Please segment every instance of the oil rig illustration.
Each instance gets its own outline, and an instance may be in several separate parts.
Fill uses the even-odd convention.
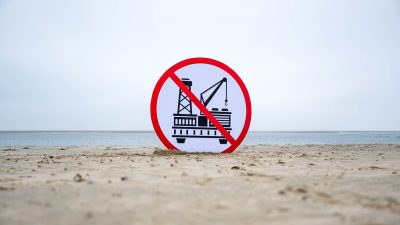
[[[173,133],[172,137],[176,138],[178,143],[185,143],[186,138],[213,138],[218,139],[220,144],[226,144],[227,140],[201,111],[199,115],[192,113],[192,102],[180,88],[179,93],[177,111],[173,116],[174,124],[172,128],[173,129]],[[227,80],[225,77],[211,86],[200,94],[200,101],[207,109],[207,106],[224,83],[225,85],[225,106],[227,106],[228,100],[228,87]],[[217,108],[212,108],[210,112],[223,127],[230,133],[231,129],[231,112],[229,112],[227,108],[221,108],[221,111]],[[192,86],[192,81],[187,78],[182,78],[181,80],[187,87],[190,91]],[[207,98],[204,97],[210,92],[211,92]]]

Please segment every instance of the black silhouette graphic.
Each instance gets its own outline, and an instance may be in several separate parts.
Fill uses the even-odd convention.
[[[220,144],[226,144],[227,140],[201,111],[199,115],[192,113],[192,102],[180,88],[179,91],[177,114],[173,114],[174,120],[174,126],[172,127],[175,133],[171,136],[177,139],[177,143],[185,143],[186,138],[218,138]],[[228,101],[227,97],[228,93],[228,87],[227,80],[225,77],[207,89],[200,94],[200,102],[206,107],[223,84],[225,83],[225,106],[227,106]],[[210,112],[223,127],[229,132],[232,130],[231,125],[231,112],[229,112],[227,108],[222,108],[220,112],[218,108],[212,108]],[[186,85],[189,90],[191,90],[192,82],[187,78],[181,78],[182,82]],[[204,95],[211,90],[212,91],[208,98],[204,100]]]

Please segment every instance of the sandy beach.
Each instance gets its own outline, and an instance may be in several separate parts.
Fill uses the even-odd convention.
[[[79,147],[27,148],[0,148],[0,224],[183,224],[400,224],[400,145],[309,145],[297,146],[293,145],[271,146],[258,145],[256,146],[243,146],[232,154],[173,154],[157,148],[141,147]]]

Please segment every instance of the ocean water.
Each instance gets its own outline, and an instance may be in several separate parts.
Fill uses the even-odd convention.
[[[154,132],[118,131],[26,131],[18,131],[12,132],[2,131],[0,134],[0,147],[13,146],[36,146],[40,147],[55,146],[163,146]],[[247,136],[242,144],[246,145],[265,144],[269,145],[276,144],[400,144],[400,131],[390,132],[346,132],[339,131],[335,132],[249,132]]]

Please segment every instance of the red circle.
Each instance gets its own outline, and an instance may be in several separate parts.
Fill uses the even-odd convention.
[[[238,84],[243,93],[246,105],[246,116],[243,128],[240,134],[233,144],[221,153],[230,153],[234,151],[241,143],[244,139],[248,131],[250,125],[251,117],[251,103],[249,94],[247,89],[245,85],[241,79],[235,71],[228,66],[223,63],[213,59],[207,58],[197,57],[199,58],[189,58],[177,63],[171,67],[161,76],[156,85],[153,92],[151,100],[150,109],[151,118],[153,126],[157,135],[166,148],[173,150],[178,150],[166,137],[162,131],[160,125],[158,121],[157,112],[157,102],[160,91],[165,81],[169,78],[169,74],[173,73],[178,70],[186,66],[193,64],[207,64],[215,66],[222,69],[232,76]]]

